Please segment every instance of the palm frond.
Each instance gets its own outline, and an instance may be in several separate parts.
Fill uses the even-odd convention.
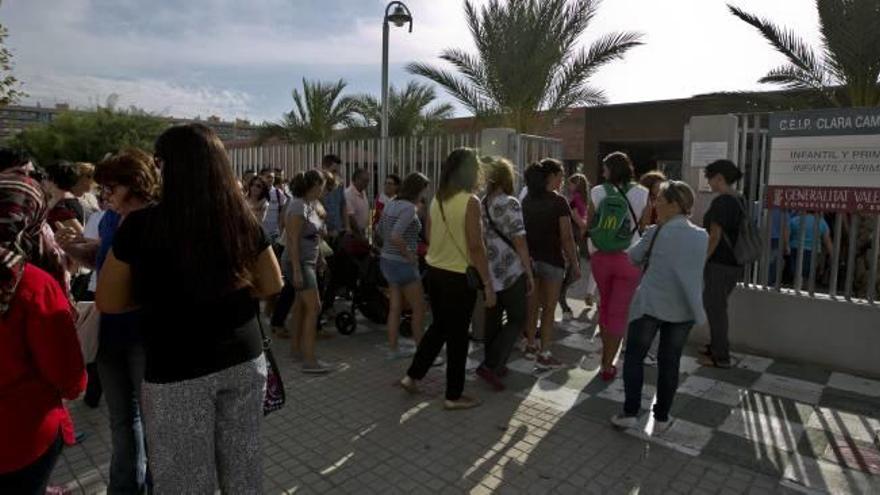
[[[458,101],[475,113],[484,111],[491,106],[479,93],[479,92],[450,72],[432,67],[426,64],[418,63],[410,63],[406,69],[409,73],[427,78],[445,89]]]

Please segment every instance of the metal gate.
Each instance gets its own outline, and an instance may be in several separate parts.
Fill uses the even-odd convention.
[[[813,297],[825,297],[840,301],[861,304],[876,304],[878,293],[878,259],[880,252],[880,214],[823,213],[767,208],[767,186],[769,174],[769,140],[768,135],[769,113],[738,115],[738,147],[737,162],[745,174],[739,190],[754,208],[752,213],[764,234],[765,246],[760,260],[747,268],[744,283],[750,288],[792,292]],[[807,224],[811,224],[811,245],[805,247]],[[823,239],[823,221],[828,225],[828,239]],[[787,254],[783,248],[788,244],[798,246]],[[792,229],[800,233],[796,237],[785,236]],[[830,240],[830,253],[825,245]]]
[[[320,167],[322,157],[327,154],[337,154],[343,162],[342,172],[348,182],[355,169],[367,169],[373,178],[371,191],[375,194],[379,184],[383,184],[387,174],[393,173],[403,177],[412,172],[422,172],[436,185],[439,181],[441,165],[449,153],[459,147],[480,148],[480,133],[415,137],[387,138],[388,164],[386,170],[379,170],[378,162],[380,139],[351,140],[304,144],[279,144],[234,148],[228,150],[234,171],[239,177],[248,169],[258,172],[263,167],[281,168],[288,178],[299,172]],[[560,140],[539,136],[516,134],[510,147],[510,158],[514,161],[520,174],[527,164],[546,157],[562,158],[562,144]]]

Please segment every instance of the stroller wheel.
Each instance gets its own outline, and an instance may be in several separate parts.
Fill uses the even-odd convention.
[[[343,335],[350,335],[354,333],[357,327],[357,322],[353,313],[349,312],[342,312],[337,315],[335,322],[338,332]]]
[[[399,330],[400,335],[407,337],[412,337],[413,333],[412,330],[411,319],[407,316],[402,318],[400,325]]]

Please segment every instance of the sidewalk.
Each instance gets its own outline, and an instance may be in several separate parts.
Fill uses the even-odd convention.
[[[468,390],[485,400],[481,408],[452,413],[442,410],[444,376],[442,368],[433,369],[423,384],[423,394],[412,398],[394,386],[409,362],[385,360],[384,330],[361,319],[356,334],[318,341],[321,358],[339,363],[341,370],[325,377],[304,377],[288,362],[287,340],[274,342],[287,387],[288,405],[265,420],[263,440],[265,493],[641,493],[880,493],[880,458],[876,435],[880,428],[880,383],[822,369],[755,356],[737,355],[734,370],[700,368],[691,349],[683,359],[680,389],[671,415],[677,419],[663,435],[649,436],[643,432],[620,432],[610,427],[607,419],[621,409],[623,386],[621,379],[605,385],[597,376],[599,342],[591,322],[577,321],[558,325],[556,355],[571,366],[549,374],[535,374],[531,363],[514,354],[506,392],[494,393],[469,373]],[[66,485],[76,493],[101,493],[106,489],[110,444],[106,407],[91,411],[79,401],[70,404],[78,430],[88,433],[83,444],[66,449],[53,475],[53,483]],[[646,370],[645,410],[653,397],[656,369]],[[475,368],[481,353],[476,345],[468,367]]]

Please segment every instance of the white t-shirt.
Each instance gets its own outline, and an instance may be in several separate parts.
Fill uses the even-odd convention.
[[[282,190],[278,188],[272,187],[269,191],[269,202],[267,211],[263,221],[263,228],[267,235],[273,240],[279,236],[281,228],[279,220],[285,206],[288,200],[288,198]]]
[[[647,205],[650,193],[647,188],[640,185],[634,184],[629,190],[626,195],[633,210],[636,216],[633,220],[633,226],[638,226],[643,213]],[[590,195],[593,205],[597,210],[603,199],[607,196],[604,185],[599,185],[592,188]],[[633,235],[630,247],[635,246],[641,238],[640,234],[637,232]],[[596,251],[591,241],[589,247],[591,252]]]
[[[99,225],[101,220],[106,212],[105,210],[100,210],[90,215],[83,230],[83,237],[87,239],[98,240],[100,239],[99,230]],[[97,270],[92,270],[88,286],[88,290],[92,292],[96,292],[97,276]]]

